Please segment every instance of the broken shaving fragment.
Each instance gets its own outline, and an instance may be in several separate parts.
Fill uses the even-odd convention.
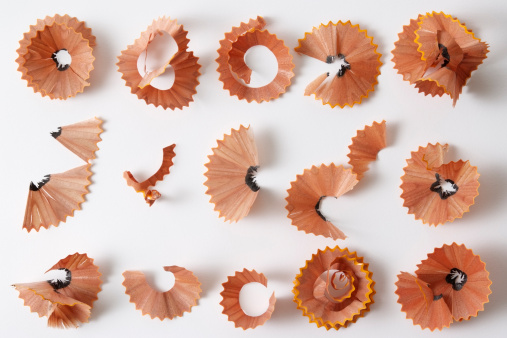
[[[328,246],[324,251],[318,250],[300,271],[294,282],[294,301],[299,309],[303,310],[303,315],[309,317],[310,322],[315,322],[319,328],[323,326],[328,330],[332,328],[337,330],[356,322],[358,318],[363,317],[370,309],[375,291],[373,287],[375,283],[372,279],[372,274],[368,269],[368,264],[363,262],[363,258],[357,256],[356,252],[349,252],[347,248],[341,249],[337,246],[331,250]]]
[[[194,56],[192,52],[187,51],[189,40],[187,37],[188,32],[184,30],[182,25],[177,24],[177,20],[172,20],[164,16],[156,20],[149,26],[145,32],[141,33],[141,37],[135,41],[133,45],[129,45],[126,50],[123,50],[118,58],[117,66],[122,74],[122,78],[126,81],[126,86],[130,87],[132,93],[137,95],[139,99],[145,100],[147,104],[152,104],[155,106],[161,106],[165,109],[181,109],[189,105],[193,100],[193,95],[196,94],[196,88],[199,83],[198,78],[200,74],[199,70],[201,66],[197,63],[199,58]],[[156,69],[152,71],[148,71],[145,64],[143,75],[139,73],[138,66],[138,59],[144,53],[148,57],[149,52],[148,48],[155,38],[164,34],[169,34],[176,42],[178,49],[176,53],[172,55],[166,60]],[[169,66],[173,68],[175,76],[173,85],[168,89],[158,89],[150,85],[154,79],[165,72]]]
[[[477,69],[486,57],[488,45],[479,39],[458,20],[449,15],[433,12],[425,15],[419,15],[417,20],[411,20],[409,25],[403,27],[403,31],[399,35],[399,39],[395,44],[395,48],[392,52],[393,56],[394,68],[402,75],[404,80],[408,81],[426,95],[441,96],[445,93],[453,99],[453,106],[455,106],[458,99],[472,72]]]
[[[224,83],[223,88],[229,91],[231,96],[236,95],[240,100],[245,99],[249,102],[254,100],[259,103],[277,98],[286,91],[286,87],[290,85],[291,79],[294,75],[292,70],[295,66],[292,61],[292,57],[289,52],[283,41],[278,39],[275,34],[271,34],[266,30],[260,30],[266,25],[265,20],[259,16],[255,19],[250,19],[249,23],[241,23],[239,27],[233,27],[231,32],[225,34],[225,38],[220,41],[220,47],[217,51],[219,55],[216,61],[218,64],[219,80]],[[244,58],[247,51],[252,47],[259,45],[267,47],[274,55],[278,63],[278,71],[274,79],[267,85],[257,88],[248,87],[244,83],[249,84],[252,71],[245,63]]]
[[[241,290],[246,284],[253,283],[259,283],[267,287],[267,278],[261,273],[251,270],[244,269],[242,272],[236,271],[234,276],[228,276],[227,282],[223,283],[224,290],[221,292],[222,300],[220,303],[224,309],[222,313],[227,315],[229,321],[233,321],[236,327],[240,327],[244,330],[251,328],[255,328],[260,325],[263,325],[266,321],[270,319],[275,307],[276,298],[274,292],[272,294],[269,300],[269,305],[266,311],[262,315],[256,316],[250,316],[245,313],[241,307],[239,299]]]
[[[74,253],[61,260],[45,273],[56,270],[63,270],[65,273],[65,279],[52,279],[40,282],[14,284],[15,289],[20,293],[19,298],[23,299],[24,305],[30,307],[30,311],[38,313],[39,317],[45,316],[48,317],[48,327],[63,328],[78,327],[80,323],[88,322],[93,302],[98,299],[97,294],[101,291],[101,287],[100,273],[97,266],[93,264],[93,260],[85,254]]]
[[[318,28],[314,27],[311,33],[305,33],[304,39],[298,39],[299,46],[295,48],[296,52],[307,55],[329,64],[336,62],[338,67],[336,73],[324,73],[318,77],[306,87],[305,92],[306,97],[314,94],[316,99],[320,99],[324,105],[328,104],[332,107],[338,106],[342,108],[347,105],[351,107],[356,103],[360,104],[363,98],[368,97],[368,93],[374,90],[374,86],[378,83],[377,78],[380,73],[379,67],[383,64],[380,60],[381,55],[376,50],[378,46],[373,43],[373,38],[368,36],[366,30],[361,30],[358,25],[352,25],[349,20],[345,23],[340,21],[335,24],[330,21],[327,25],[321,24]]]
[[[36,25],[30,26],[30,30],[24,36],[17,51],[18,55],[16,61],[19,65],[18,69],[22,74],[22,78],[28,81],[28,87],[33,88],[34,92],[38,92],[43,96],[47,96],[51,99],[66,99],[74,96],[90,85],[87,81],[95,59],[92,54],[93,48],[96,44],[95,39],[90,30],[84,23],[68,16],[55,15],[53,18],[48,16],[42,20],[38,19]]]
[[[146,202],[151,206],[157,199],[161,197],[161,194],[156,190],[151,190],[150,187],[155,186],[157,182],[163,180],[164,176],[170,173],[170,168],[173,164],[173,159],[175,155],[174,149],[176,144],[173,145],[163,148],[163,160],[161,165],[157,172],[150,177],[144,181],[139,183],[134,177],[130,171],[125,171],[123,175],[127,182],[127,185],[132,187],[138,192],[142,192]]]
[[[492,283],[484,262],[469,249],[464,246],[453,243],[434,250],[426,260],[422,261],[415,273],[416,277],[404,272],[398,275],[396,294],[399,296],[398,303],[402,304],[402,311],[407,313],[407,318],[413,319],[414,325],[420,325],[422,329],[428,328],[432,331],[436,328],[440,330],[444,327],[449,327],[453,320],[458,321],[467,320],[478,315],[478,312],[484,310],[484,304],[488,302],[491,291],[490,287]]]
[[[67,216],[73,216],[74,210],[80,210],[80,205],[84,200],[84,195],[88,193],[87,187],[90,183],[90,176],[93,174],[89,171],[90,163],[67,171],[63,173],[46,175],[43,180],[35,184],[31,182],[29,187],[29,191],[23,226],[29,233],[33,228],[38,232],[41,227],[47,228],[51,225],[58,226],[61,220],[65,223]]]
[[[59,127],[56,132],[51,132],[51,135],[64,146],[82,159],[87,162],[95,158],[95,152],[99,149],[97,143],[101,141],[100,135],[103,131],[101,127],[102,121],[96,117],[91,119],[70,125]]]
[[[352,167],[353,172],[357,174],[357,179],[359,180],[363,178],[365,172],[369,169],[368,167],[369,163],[376,160],[379,151],[386,147],[386,137],[385,132],[386,124],[385,120],[380,123],[374,122],[371,126],[367,126],[362,130],[358,130],[356,136],[352,138],[352,143],[349,147],[350,151],[347,156],[350,158],[349,163]]]
[[[238,130],[231,129],[231,135],[224,135],[223,140],[217,140],[217,147],[212,149],[214,154],[208,156],[209,162],[205,165],[208,170],[204,175],[208,178],[204,184],[208,187],[206,194],[211,195],[210,202],[215,204],[214,210],[219,211],[219,217],[224,217],[225,221],[234,222],[238,221],[247,215],[256,198],[260,188],[257,184],[255,178],[255,174],[259,166],[257,150],[254,140],[253,133],[250,129],[249,125],[246,129],[242,124]]]
[[[191,271],[178,266],[166,266],[163,270],[173,273],[175,278],[174,286],[170,290],[163,292],[158,292],[151,287],[146,280],[144,273],[137,271],[125,271],[123,275],[125,279],[122,284],[126,289],[125,293],[130,296],[130,302],[135,304],[137,310],[141,310],[143,315],[147,314],[153,319],[156,317],[162,320],[165,318],[171,319],[183,316],[184,312],[190,312],[192,307],[196,305],[202,291],[200,286],[201,284]]]
[[[404,206],[409,208],[408,213],[414,214],[415,218],[431,225],[438,225],[453,221],[457,218],[461,218],[465,212],[469,211],[470,206],[474,204],[474,200],[478,193],[479,184],[478,180],[480,176],[477,172],[477,167],[471,166],[469,161],[460,161],[443,164],[443,155],[448,146],[437,143],[436,145],[428,144],[425,148],[419,147],[418,151],[411,154],[411,158],[407,160],[407,166],[403,169],[405,173],[401,178],[402,182],[400,186],[402,191],[401,197],[404,201]]]
[[[310,169],[305,169],[302,175],[297,175],[296,181],[291,182],[291,188],[287,190],[288,196],[286,198],[287,204],[285,208],[288,210],[288,217],[298,229],[305,232],[335,239],[346,239],[345,234],[331,223],[320,211],[321,202],[324,197],[331,196],[337,198],[349,191],[358,183],[356,175],[351,169],[346,169],[342,166],[336,166],[333,162],[330,166],[322,165],[318,167],[314,166]]]

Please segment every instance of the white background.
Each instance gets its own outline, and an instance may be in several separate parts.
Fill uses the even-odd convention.
[[[375,303],[365,317],[338,333],[344,337],[407,337],[440,336],[453,337],[502,336],[507,308],[506,194],[507,170],[505,123],[507,50],[505,36],[506,1],[315,1],[313,5],[294,1],[135,1],[118,3],[103,1],[11,1],[2,3],[0,70],[2,129],[0,136],[1,173],[0,296],[0,337],[71,337],[160,336],[183,337],[316,337],[333,335],[309,321],[294,304],[292,291],[294,276],[317,249],[337,245],[357,251],[370,265],[376,285]],[[478,317],[433,333],[413,325],[400,310],[394,284],[399,271],[414,272],[417,264],[436,248],[455,241],[473,249],[485,262],[493,282],[490,300]],[[455,15],[491,47],[488,57],[473,75],[454,109],[450,97],[432,98],[417,93],[393,68],[391,51],[403,26],[420,13],[435,10]],[[189,32],[190,46],[202,66],[199,86],[190,107],[174,111],[148,106],[129,91],[115,65],[118,56],[156,18],[165,14],[179,20]],[[18,42],[36,20],[55,13],[72,15],[86,22],[98,39],[90,85],[84,92],[66,101],[51,100],[27,88],[15,63]],[[306,31],[328,21],[352,21],[373,36],[383,63],[375,91],[354,108],[331,108],[303,94],[305,86],[322,72],[322,64],[292,51]],[[285,197],[291,181],[306,168],[323,163],[346,164],[349,141],[366,124],[386,119],[388,145],[355,189],[338,200],[326,203],[324,212],[349,236],[346,240],[336,241],[298,231],[286,216]],[[259,14],[267,20],[267,29],[285,41],[293,54],[296,74],[287,92],[273,102],[257,104],[231,97],[218,80],[216,51],[225,32]],[[400,177],[410,152],[430,142],[450,143],[449,160],[467,159],[480,171],[480,193],[470,211],[455,222],[434,228],[415,220],[401,204]],[[93,168],[92,184],[81,209],[60,226],[29,233],[21,229],[29,183],[49,173],[60,173],[83,163],[48,134],[59,127],[95,116],[104,119],[104,132]],[[104,282],[89,322],[76,330],[63,331],[46,328],[46,320],[29,311],[10,284],[38,280],[44,271],[61,259],[74,252],[87,253],[100,268]],[[205,163],[217,140],[241,124],[250,124],[255,134],[261,165],[258,181],[262,188],[249,215],[237,224],[223,223],[205,194]],[[179,265],[193,271],[202,283],[203,293],[198,305],[183,317],[161,322],[140,314],[124,293],[122,272],[131,268],[147,272],[156,286],[164,284],[163,265]],[[254,269],[265,274],[278,299],[273,316],[265,325],[245,332],[227,321],[220,305],[222,286],[228,276],[243,268]],[[164,195],[151,209],[122,179],[123,170],[131,170],[140,180],[150,176],[160,165],[162,148],[175,142],[177,146],[172,173],[155,187]]]

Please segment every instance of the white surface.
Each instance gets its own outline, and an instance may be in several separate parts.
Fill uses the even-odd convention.
[[[344,337],[418,337],[431,336],[462,337],[503,337],[507,297],[506,196],[507,168],[505,124],[507,50],[505,38],[506,1],[321,1],[311,7],[295,1],[186,1],[121,2],[93,1],[68,2],[54,1],[11,1],[2,3],[0,68],[3,126],[0,136],[2,232],[0,242],[2,272],[0,279],[1,313],[0,337],[111,337],[160,336],[183,337],[281,337],[322,337],[335,334],[308,322],[292,300],[293,281],[300,268],[320,248],[338,245],[357,251],[370,265],[376,285],[375,303],[366,317],[337,333]],[[483,257],[493,281],[491,300],[477,318],[450,326],[444,333],[423,331],[404,316],[394,293],[397,273],[411,270],[435,248],[454,241],[465,244]],[[490,45],[490,54],[472,77],[454,109],[450,98],[430,98],[416,92],[393,68],[391,51],[403,26],[422,12],[441,10],[457,17]],[[189,32],[189,47],[200,59],[202,77],[190,107],[174,111],[148,106],[129,91],[115,65],[117,56],[156,18],[165,14],[179,20]],[[95,69],[91,75],[91,86],[67,101],[52,101],[32,92],[16,71],[17,43],[35,20],[55,13],[68,14],[86,22],[97,38]],[[292,52],[306,31],[329,21],[350,20],[369,32],[383,57],[379,84],[364,102],[349,109],[330,108],[303,94],[305,86],[323,70],[319,62]],[[387,120],[388,145],[355,189],[338,200],[325,201],[325,211],[350,238],[337,242],[298,231],[286,216],[285,197],[291,181],[306,168],[323,163],[346,164],[349,140],[367,123]],[[294,57],[296,76],[284,96],[269,103],[251,104],[230,96],[218,80],[216,51],[225,32],[256,15],[265,16],[268,30],[284,40]],[[414,219],[402,205],[399,186],[406,158],[421,145],[437,141],[451,144],[448,160],[467,159],[480,171],[480,194],[470,212],[456,222],[435,228]],[[93,182],[80,211],[56,228],[29,233],[21,229],[29,181],[81,165],[81,160],[48,135],[58,127],[96,116],[104,119],[104,132],[93,168]],[[76,330],[61,331],[46,328],[46,321],[24,307],[11,283],[34,281],[56,262],[74,252],[86,252],[100,268],[104,282],[89,323]],[[222,222],[205,193],[204,165],[217,140],[241,124],[252,125],[262,165],[257,179],[262,188],[249,216],[235,225]],[[181,318],[161,322],[142,315],[124,293],[122,272],[131,268],[148,272],[159,287],[164,265],[181,265],[193,271],[202,283],[203,293],[198,306]],[[278,299],[273,316],[264,326],[244,332],[227,321],[220,305],[222,286],[228,276],[245,267],[265,273]],[[150,176],[160,165],[162,148],[176,142],[172,173],[155,186],[164,196],[150,209],[121,176],[128,169],[141,179]]]

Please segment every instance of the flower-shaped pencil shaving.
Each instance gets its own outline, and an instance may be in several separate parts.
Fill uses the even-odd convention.
[[[305,92],[306,97],[314,94],[316,99],[320,99],[324,105],[328,104],[332,107],[338,106],[342,108],[347,105],[351,107],[356,103],[361,103],[362,99],[368,97],[368,93],[374,90],[374,86],[378,83],[377,78],[380,73],[379,69],[382,64],[380,60],[381,54],[376,52],[377,45],[373,44],[373,38],[368,36],[366,30],[361,30],[358,25],[352,25],[349,20],[345,23],[340,21],[334,25],[331,21],[327,25],[321,24],[318,28],[314,27],[311,33],[305,33],[304,39],[299,39],[299,46],[295,48],[296,52],[309,56],[330,64],[336,61],[338,68],[336,73],[324,73],[318,77],[306,87]]]
[[[288,216],[296,227],[304,232],[331,238],[335,239],[345,239],[346,237],[344,233],[333,225],[320,211],[321,202],[324,197],[331,196],[336,198],[351,190],[358,182],[356,174],[350,169],[346,169],[342,166],[335,166],[333,162],[330,166],[322,165],[318,167],[314,166],[310,169],[305,169],[302,175],[297,176],[296,181],[291,182],[291,188],[287,191],[288,193],[286,209],[288,210]]]
[[[58,226],[61,220],[65,223],[67,216],[73,216],[74,210],[80,210],[80,205],[84,200],[84,196],[89,192],[87,187],[90,183],[90,176],[93,174],[89,171],[90,163],[67,171],[63,173],[46,175],[42,181],[35,184],[31,182],[29,187],[29,191],[23,226],[29,232],[34,228],[37,232],[42,227],[47,228],[51,225]]]
[[[409,25],[403,27],[403,31],[399,35],[399,39],[395,44],[392,60],[395,64],[394,68],[402,75],[404,80],[408,81],[426,95],[441,96],[445,93],[453,99],[453,106],[455,106],[458,99],[471,74],[484,60],[488,52],[488,45],[479,39],[458,20],[449,15],[433,12],[425,15],[419,15],[417,20],[411,20]]]
[[[244,285],[257,282],[267,287],[267,278],[261,273],[251,270],[244,269],[242,272],[236,271],[234,276],[229,276],[227,282],[223,283],[224,290],[220,293],[223,299],[220,303],[224,307],[223,314],[227,315],[229,321],[233,321],[236,327],[240,327],[244,330],[262,325],[270,318],[274,310],[276,300],[274,291],[270,298],[268,309],[261,316],[249,316],[242,310],[239,299],[240,295],[240,292]]]
[[[44,20],[39,19],[35,25],[31,26],[29,32],[25,33],[17,51],[18,55],[16,61],[19,65],[18,69],[22,74],[22,78],[28,81],[28,87],[33,88],[34,92],[39,92],[43,96],[48,96],[52,99],[65,99],[75,96],[78,92],[82,92],[85,87],[90,85],[87,80],[93,67],[94,58],[92,54],[93,47],[96,45],[95,38],[85,24],[73,17],[56,15],[52,17],[47,16]]]
[[[91,119],[70,125],[59,127],[56,132],[51,132],[51,135],[64,146],[82,159],[87,162],[95,158],[95,152],[99,149],[97,143],[101,141],[100,135],[103,131],[100,126],[103,121],[95,117]]]
[[[468,320],[484,309],[484,304],[489,301],[491,281],[484,262],[469,249],[464,246],[454,243],[450,245],[445,245],[441,248],[436,248],[433,253],[428,254],[428,258],[419,264],[415,277],[405,272],[398,275],[397,289],[395,293],[399,296],[398,303],[402,304],[402,311],[407,313],[407,318],[413,319],[414,325],[420,325],[422,329],[429,328],[432,332],[435,328],[440,330],[444,327],[449,327],[453,320],[457,321]]]
[[[319,328],[323,326],[328,330],[332,328],[337,330],[342,327],[346,327],[364,315],[370,308],[375,292],[373,288],[375,283],[372,279],[372,274],[368,269],[368,264],[363,262],[363,257],[358,257],[355,252],[349,252],[347,248],[341,249],[337,246],[331,250],[328,246],[324,251],[318,250],[300,271],[295,280],[293,292],[295,295],[294,300],[305,316],[309,317],[310,322],[315,322]]]
[[[149,188],[153,186],[159,181],[163,180],[164,176],[170,173],[170,168],[173,164],[173,159],[176,154],[174,153],[175,144],[163,148],[163,160],[161,165],[157,172],[150,177],[144,181],[139,183],[134,177],[130,171],[125,171],[123,175],[127,182],[127,185],[133,187],[136,192],[142,192],[146,202],[151,207],[156,200],[161,197],[161,194],[156,190]]]
[[[286,87],[290,85],[291,79],[294,75],[293,70],[294,66],[288,47],[285,46],[282,40],[277,39],[276,35],[271,34],[266,30],[261,31],[267,22],[259,15],[256,19],[252,19],[247,23],[241,23],[239,27],[233,27],[231,32],[225,34],[225,38],[220,41],[220,47],[217,51],[219,55],[216,61],[218,64],[219,80],[224,83],[223,88],[229,91],[231,96],[236,95],[240,100],[245,99],[249,102],[254,100],[259,103],[263,101],[269,101],[277,98],[286,91]],[[244,57],[249,48],[258,45],[262,45],[266,47],[273,53],[277,60],[278,64],[278,71],[274,79],[267,85],[257,88],[248,87],[244,83],[249,84],[252,71],[245,63]]]
[[[147,104],[152,104],[155,106],[161,106],[165,109],[181,109],[193,101],[193,96],[196,92],[196,88],[199,83],[198,78],[200,74],[199,70],[201,66],[197,63],[199,57],[195,57],[192,52],[187,51],[189,40],[187,37],[188,32],[184,30],[182,25],[177,24],[177,20],[172,20],[169,18],[163,17],[156,20],[149,26],[145,32],[141,33],[141,37],[135,41],[133,45],[129,45],[126,50],[123,50],[118,58],[117,65],[127,86],[131,88],[131,92],[137,95],[139,99],[145,100]],[[176,42],[179,50],[173,55],[161,66],[155,70],[149,71],[145,68],[143,74],[140,74],[138,68],[138,59],[144,53],[148,55],[150,43],[157,37],[167,33],[172,36]],[[155,78],[165,72],[169,65],[173,68],[175,76],[174,82],[171,88],[164,90],[158,89],[150,85]]]
[[[382,121],[381,123],[374,122],[371,126],[367,126],[362,130],[358,130],[356,136],[352,138],[352,143],[349,147],[350,151],[348,155],[347,155],[350,159],[348,163],[352,166],[352,171],[357,174],[357,179],[359,180],[363,178],[365,173],[369,168],[369,163],[376,160],[379,151],[386,147],[386,122]]]
[[[13,285],[20,294],[19,298],[23,299],[25,305],[30,307],[30,311],[38,313],[39,317],[45,316],[48,317],[48,327],[63,328],[78,327],[80,323],[88,322],[93,302],[98,299],[97,295],[101,290],[101,286],[100,273],[97,266],[93,264],[93,260],[85,254],[74,253],[61,260],[48,271],[55,270],[65,270],[65,280],[53,279],[41,282],[27,283],[21,283]]]
[[[171,319],[183,316],[184,312],[190,312],[192,307],[196,305],[202,291],[200,286],[201,284],[191,271],[181,267],[175,266],[166,266],[163,270],[173,273],[175,278],[174,286],[170,290],[163,292],[159,292],[153,289],[147,282],[144,273],[137,271],[125,271],[123,275],[125,279],[123,283],[126,289],[125,293],[130,296],[130,302],[135,304],[137,310],[141,310],[143,315],[147,314],[153,319],[156,317],[162,320],[165,318]]]
[[[223,140],[217,140],[218,147],[212,149],[214,154],[208,156],[209,162],[205,165],[208,170],[204,175],[208,178],[204,184],[208,187],[206,194],[211,195],[210,202],[215,204],[215,210],[219,212],[219,217],[224,217],[225,221],[234,222],[238,221],[247,215],[256,198],[260,188],[257,184],[255,178],[255,174],[259,166],[257,150],[254,140],[253,133],[248,126],[246,129],[242,124],[238,130],[231,129],[231,135],[224,135]]]
[[[464,213],[468,211],[478,193],[479,184],[478,180],[480,176],[477,172],[477,167],[471,166],[469,162],[460,160],[456,162],[443,163],[444,154],[448,146],[437,143],[436,145],[429,144],[425,147],[419,147],[418,151],[411,154],[411,158],[407,160],[407,166],[403,169],[406,174],[401,177],[402,183],[400,187],[403,191],[401,197],[404,201],[403,205],[409,209],[407,213],[415,215],[415,219],[420,219],[425,223],[436,226],[448,222],[452,222],[456,218],[461,218]]]

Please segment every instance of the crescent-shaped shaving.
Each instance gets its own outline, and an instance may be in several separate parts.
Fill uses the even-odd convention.
[[[224,309],[222,313],[227,315],[229,321],[233,321],[236,327],[240,327],[244,330],[262,325],[270,318],[274,310],[276,300],[274,292],[272,294],[269,300],[269,305],[265,313],[259,316],[248,316],[242,309],[239,300],[240,292],[243,286],[249,283],[257,282],[267,287],[267,278],[261,273],[251,270],[244,269],[242,272],[236,271],[234,276],[228,276],[227,282],[223,283],[224,290],[221,292],[222,300],[220,303]]]
[[[288,216],[292,222],[298,229],[305,232],[335,239],[345,239],[346,237],[344,233],[327,220],[320,210],[321,201],[325,197],[331,196],[336,198],[351,190],[358,182],[356,174],[350,169],[346,169],[342,166],[336,166],[333,162],[330,166],[322,165],[318,167],[314,166],[310,169],[305,169],[302,175],[297,175],[296,181],[291,182],[291,188],[287,190],[288,193],[286,209],[288,210]]]
[[[352,143],[349,147],[350,151],[348,155],[349,159],[350,159],[348,163],[352,166],[352,171],[357,174],[357,179],[359,180],[363,178],[365,173],[369,168],[369,163],[376,160],[379,151],[386,147],[386,137],[385,133],[386,127],[386,123],[384,119],[381,123],[375,122],[370,126],[365,126],[364,130],[358,130],[356,136],[352,138]]]
[[[311,33],[305,33],[304,39],[298,39],[299,46],[294,49],[297,52],[330,64],[338,60],[336,73],[324,73],[318,77],[305,88],[305,96],[315,95],[315,99],[321,100],[324,105],[328,104],[332,107],[338,106],[342,108],[347,105],[351,107],[356,103],[360,104],[363,98],[368,97],[370,91],[374,91],[374,86],[378,83],[377,78],[380,73],[379,67],[383,64],[380,60],[381,55],[376,50],[378,46],[373,43],[373,38],[367,35],[366,30],[361,30],[359,25],[353,25],[348,21],[344,23],[340,21],[334,24],[330,21],[327,25],[321,24],[318,28],[314,27]]]
[[[394,284],[398,287],[395,293],[399,296],[398,301],[402,306],[402,311],[406,313],[406,318],[413,320],[414,325],[420,325],[422,329],[428,328],[432,331],[436,329],[440,330],[444,327],[448,327],[452,322],[452,316],[447,305],[441,296],[435,296],[426,282],[406,272],[401,272],[398,276],[398,281]]]
[[[231,96],[236,95],[240,100],[245,99],[249,102],[255,101],[259,103],[263,101],[269,101],[277,98],[286,91],[286,87],[290,85],[291,79],[294,75],[292,70],[295,66],[292,61],[292,57],[284,42],[266,30],[261,31],[267,22],[259,15],[256,19],[252,19],[247,23],[241,23],[239,27],[233,27],[231,32],[225,34],[225,38],[220,41],[220,47],[217,51],[219,56],[216,60],[218,64],[219,80],[223,82],[223,88],[229,91]],[[257,88],[248,87],[244,83],[249,84],[252,70],[248,68],[244,60],[245,54],[249,48],[257,45],[262,45],[268,48],[274,55],[278,63],[278,71],[274,79],[267,85]]]
[[[187,51],[189,39],[186,37],[188,32],[184,30],[182,25],[177,24],[177,20],[172,20],[164,16],[156,20],[149,26],[145,32],[141,33],[141,37],[135,41],[133,45],[129,45],[126,50],[122,51],[117,64],[122,77],[126,82],[126,86],[130,87],[132,93],[137,95],[139,99],[145,100],[147,104],[152,104],[155,106],[161,106],[165,109],[181,109],[189,105],[193,100],[193,95],[196,94],[196,88],[199,83],[198,78],[200,74],[199,70],[201,66],[197,63],[199,58],[194,56],[192,52]],[[139,73],[137,64],[139,56],[147,50],[148,46],[156,36],[165,33],[170,34],[174,39],[178,46],[178,51],[161,67],[151,72]],[[160,90],[150,85],[151,81],[158,76],[164,73],[168,65],[173,68],[175,75],[174,83],[171,88],[166,90]]]
[[[208,187],[206,194],[211,195],[210,202],[216,205],[214,210],[219,212],[219,217],[224,217],[225,221],[234,222],[238,221],[247,215],[256,198],[260,188],[255,181],[255,174],[259,166],[257,150],[254,140],[253,133],[249,127],[245,128],[242,124],[238,130],[231,129],[231,135],[224,135],[223,140],[217,140],[218,147],[212,149],[213,154],[208,156],[209,161],[206,165],[207,171],[204,175],[208,178],[204,184]]]
[[[332,328],[337,330],[342,327],[347,327],[350,323],[354,323],[368,312],[372,303],[375,292],[373,288],[375,283],[372,279],[372,274],[368,269],[368,264],[363,262],[363,258],[357,256],[356,252],[349,252],[347,248],[341,249],[337,246],[331,250],[328,246],[324,251],[318,250],[300,271],[295,280],[293,292],[295,294],[294,301],[299,309],[303,310],[303,315],[309,317],[310,322],[316,323],[318,327],[324,327],[328,330]]]
[[[478,193],[479,184],[478,180],[480,176],[477,172],[477,167],[471,166],[469,161],[460,161],[443,164],[443,155],[448,146],[437,143],[436,145],[429,144],[425,147],[419,147],[418,152],[412,152],[411,158],[407,160],[407,166],[403,169],[405,173],[401,178],[402,182],[400,186],[402,191],[401,197],[404,201],[403,206],[408,207],[408,214],[414,214],[415,218],[431,225],[438,225],[453,221],[457,218],[461,218],[465,212],[469,211],[470,206],[474,204],[474,200]]]
[[[28,87],[33,88],[34,92],[38,92],[43,96],[47,96],[51,99],[66,99],[74,96],[90,85],[87,81],[93,66],[94,58],[92,54],[93,48],[96,44],[94,37],[84,23],[68,16],[55,15],[54,17],[47,17],[42,20],[38,19],[36,25],[30,26],[30,30],[24,36],[17,51],[18,55],[16,61],[19,65],[18,69],[22,74],[22,78],[28,81]]]
[[[408,81],[426,95],[441,96],[445,93],[453,99],[453,106],[455,106],[458,99],[471,74],[484,60],[488,52],[488,45],[480,40],[457,19],[443,13],[432,12],[425,15],[419,15],[417,20],[411,20],[409,25],[403,27],[403,32],[399,34],[399,39],[395,44],[392,60],[395,64],[394,68]]]
[[[484,262],[469,249],[464,246],[453,243],[434,250],[427,258],[419,264],[414,276],[404,272],[398,275],[397,289],[396,293],[399,297],[398,303],[402,304],[402,311],[407,313],[407,318],[413,319],[414,325],[420,325],[422,329],[429,328],[432,332],[435,328],[440,330],[444,327],[449,327],[453,320],[458,321],[467,320],[478,315],[478,311],[484,311],[484,304],[488,302],[491,291],[490,287],[492,283]]]
[[[122,284],[126,289],[125,293],[130,296],[130,302],[135,304],[137,310],[141,310],[143,315],[147,314],[153,319],[156,317],[162,320],[165,318],[171,319],[183,316],[184,312],[190,312],[192,307],[196,305],[202,291],[200,286],[201,284],[191,271],[181,267],[175,266],[166,266],[163,270],[173,273],[175,278],[174,286],[170,290],[163,292],[155,291],[147,282],[144,273],[137,271],[125,271],[123,274],[125,280]]]
[[[29,191],[24,220],[23,227],[29,232],[33,229],[38,232],[41,227],[47,228],[51,225],[58,226],[61,221],[65,222],[68,216],[73,216],[74,211],[81,209],[80,205],[84,200],[84,196],[89,192],[87,187],[90,183],[90,176],[93,174],[89,171],[90,163],[67,171],[63,173],[46,175],[42,181],[35,184],[31,182],[29,187]]]
[[[97,143],[101,141],[100,135],[103,131],[101,127],[102,121],[96,117],[91,119],[80,122],[70,125],[59,127],[56,132],[51,132],[51,135],[64,146],[82,159],[87,162],[95,158],[95,152],[99,149]]]
[[[170,168],[173,164],[173,159],[176,154],[174,153],[175,144],[174,144],[163,148],[163,160],[161,165],[157,172],[150,177],[144,181],[139,183],[133,176],[130,171],[125,171],[123,175],[127,182],[127,185],[132,187],[136,190],[134,191],[143,193],[146,202],[151,206],[157,199],[161,197],[161,194],[156,190],[149,188],[155,186],[157,182],[163,180],[164,176],[170,173]]]
[[[48,327],[63,328],[78,327],[80,323],[88,322],[93,302],[98,299],[97,294],[101,291],[101,287],[100,273],[97,266],[93,264],[93,260],[85,254],[74,253],[61,260],[48,271],[55,270],[64,270],[66,275],[65,280],[55,279],[40,282],[28,283],[21,283],[13,285],[20,294],[19,298],[23,299],[24,305],[30,307],[30,311],[38,313],[39,317],[45,316],[48,317]]]

